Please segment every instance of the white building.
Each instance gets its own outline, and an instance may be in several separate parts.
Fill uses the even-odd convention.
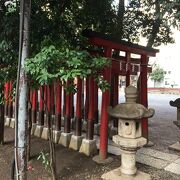
[[[154,85],[157,87],[169,87],[180,88],[180,57],[179,53],[180,49],[180,32],[176,30],[175,35],[175,44],[171,44],[164,46],[162,46],[158,48],[160,51],[155,58],[151,58],[149,62],[149,64],[153,64],[155,61],[165,72],[165,76],[164,81],[163,81],[160,83],[154,83],[149,77],[148,83],[148,87],[154,87]]]

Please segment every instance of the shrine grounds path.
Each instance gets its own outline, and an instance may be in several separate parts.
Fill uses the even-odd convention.
[[[155,113],[154,117],[150,118],[149,121],[149,138],[155,145],[151,148],[156,149],[164,152],[177,153],[174,151],[169,151],[168,146],[178,141],[180,141],[180,129],[172,123],[177,119],[177,112],[176,108],[169,105],[169,101],[173,100],[173,101],[178,98],[180,98],[180,95],[166,94],[150,94],[149,92],[148,96],[149,100],[149,107],[151,107],[155,109]]]
[[[169,100],[174,100],[179,97],[178,95],[160,94],[149,94],[149,107],[155,108],[156,112],[154,117],[149,120],[149,139],[156,144],[151,148],[165,152],[180,155],[180,154],[173,151],[169,151],[168,146],[180,140],[180,130],[174,125],[172,121],[176,119],[176,108],[171,107],[169,104]],[[106,172],[116,168],[120,166],[120,156],[108,155],[114,158],[112,164],[102,165],[96,164],[91,158],[81,154],[75,151],[65,148],[60,145],[56,145],[57,159],[57,164],[58,180],[100,180],[101,175]],[[28,180],[48,180],[48,172],[45,170],[40,161],[37,161],[37,158],[41,150],[48,151],[48,142],[35,137],[32,137],[32,145],[31,160],[29,163]],[[6,142],[4,146],[0,145],[0,180],[10,180],[10,175],[11,163],[13,158],[14,130],[6,127],[5,130],[5,142]],[[166,171],[158,169],[138,163],[137,165],[140,170],[150,174],[153,180],[179,180],[180,176]],[[121,102],[123,101],[123,97],[121,97]]]

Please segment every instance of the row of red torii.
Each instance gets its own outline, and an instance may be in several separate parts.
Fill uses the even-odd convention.
[[[112,65],[104,69],[102,74],[106,80],[111,84],[111,88],[102,93],[101,109],[98,109],[98,86],[92,77],[83,80],[78,78],[76,79],[77,87],[76,99],[72,93],[66,94],[59,81],[55,81],[53,86],[44,86],[40,87],[39,91],[35,90],[30,91],[29,101],[31,102],[31,118],[33,125],[33,131],[37,127],[43,127],[39,135],[40,137],[43,133],[43,129],[46,129],[48,125],[45,114],[46,114],[45,108],[44,108],[42,96],[44,96],[44,100],[46,103],[48,111],[54,116],[54,128],[55,132],[64,132],[59,134],[59,138],[63,134],[65,139],[61,140],[67,142],[60,143],[67,147],[68,147],[72,136],[72,131],[74,137],[82,137],[82,129],[86,129],[86,135],[84,139],[87,141],[93,142],[96,128],[100,128],[99,134],[100,138],[99,154],[101,159],[105,159],[107,158],[109,119],[107,111],[108,106],[116,106],[119,102],[119,76],[126,76],[126,86],[130,85],[130,75],[139,75],[139,102],[146,107],[148,106],[147,89],[147,73],[152,70],[148,65],[148,58],[151,56],[155,56],[158,50],[141,46],[139,45],[120,40],[120,41],[107,35],[102,34],[89,30],[84,30],[83,35],[88,38],[90,44],[94,49],[91,53],[98,53],[112,60]],[[5,94],[6,102],[5,107],[6,125],[10,124],[10,118],[13,124],[13,103],[8,96],[9,93],[12,89],[12,82],[7,82],[5,85]],[[144,118],[142,121],[142,132],[144,137],[148,138],[148,121]],[[124,52],[125,56],[121,56],[120,53],[113,57],[113,51],[120,52]],[[83,138],[79,138],[77,150],[79,150]],[[117,128],[117,120],[114,120],[112,126]],[[136,54],[140,58],[133,58],[131,54]],[[96,51],[97,47],[102,48],[101,52]],[[93,154],[89,151],[89,155]],[[56,139],[56,142],[61,141]]]

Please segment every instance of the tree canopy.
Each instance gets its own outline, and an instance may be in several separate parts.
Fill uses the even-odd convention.
[[[156,67],[153,71],[150,76],[152,80],[154,80],[156,82],[162,82],[164,79],[165,75],[165,71],[161,68],[160,67]]]
[[[32,2],[30,41],[31,44],[30,49],[30,54],[33,58],[43,48],[45,39],[50,39],[54,44],[58,44],[64,41],[74,47],[79,47],[82,49],[86,48],[88,45],[85,39],[81,36],[81,31],[86,28],[88,28],[120,38],[133,42],[138,42],[141,35],[147,39],[147,46],[151,47],[174,42],[172,34],[172,28],[180,28],[180,6],[179,0],[154,0],[150,1],[146,0],[132,0],[126,5],[124,0],[119,0],[117,5],[114,4],[114,0],[60,0],[37,0]],[[18,45],[19,37],[18,33],[19,25],[19,0],[2,0],[0,3],[0,61],[0,74],[6,74],[7,76],[2,77],[11,78],[16,77],[9,75],[14,73],[18,57]]]

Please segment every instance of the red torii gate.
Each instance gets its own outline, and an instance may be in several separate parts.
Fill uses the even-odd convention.
[[[105,69],[103,73],[104,78],[110,83],[112,87],[113,97],[111,100],[114,107],[118,102],[118,84],[119,86],[118,77],[119,75],[126,76],[126,86],[130,85],[130,75],[137,75],[138,72],[140,72],[140,103],[146,107],[148,106],[147,89],[147,73],[152,70],[148,65],[148,58],[151,56],[156,56],[156,54],[159,50],[142,46],[114,38],[107,35],[92,31],[93,30],[84,30],[82,35],[88,38],[91,45],[100,47],[104,50],[102,52],[104,56],[112,59],[112,66]],[[101,118],[100,133],[100,150],[99,154],[101,159],[106,159],[107,155],[108,137],[108,116],[107,109],[110,104],[110,90],[106,90],[102,96]],[[146,118],[142,118],[142,132],[144,137],[148,139],[148,122]],[[125,52],[125,57],[119,55],[119,53],[117,57],[112,57],[113,51],[119,52],[121,51]],[[140,55],[140,58],[132,58],[131,55],[132,54]]]
[[[73,97],[73,93],[66,93],[60,81],[56,80],[54,82],[51,86],[47,85],[41,86],[38,94],[38,90],[30,90],[29,99],[32,105],[31,114],[31,119],[34,126],[37,131],[34,130],[33,134],[42,138],[48,139],[47,128],[49,125],[47,119],[51,115],[55,118],[53,119],[55,133],[59,134],[57,137],[56,143],[62,144],[66,147],[69,147],[69,141],[73,139],[72,137],[72,129],[75,137],[74,140],[83,138],[82,133],[82,118],[87,122],[86,135],[86,140],[91,141],[94,137],[94,123],[98,126],[98,88],[97,84],[94,80],[93,75],[85,79],[77,78],[77,94],[75,104]],[[155,56],[158,50],[141,46],[113,38],[109,36],[89,30],[83,31],[83,35],[89,39],[89,42],[93,47],[100,47],[101,51],[99,52],[96,48],[91,52],[94,54],[98,54],[110,58],[112,62],[111,66],[104,69],[102,73],[104,77],[111,85],[111,90],[106,90],[102,95],[102,99],[100,127],[100,159],[106,159],[107,155],[108,135],[108,116],[107,109],[109,105],[114,106],[118,104],[118,84],[119,86],[118,77],[120,75],[126,77],[126,86],[130,85],[130,76],[140,73],[140,103],[147,107],[148,103],[147,98],[147,74],[151,69],[148,65],[148,57]],[[7,82],[5,85],[6,113],[5,113],[8,118],[12,118],[12,98],[9,94],[12,90],[12,82]],[[143,134],[148,140],[148,123],[147,119],[143,119],[142,128]],[[84,92],[85,89],[86,98],[85,105],[83,100]],[[131,54],[136,54],[140,58],[133,58]],[[121,56],[119,52],[124,52],[126,56]],[[43,102],[43,97],[48,110],[48,113]],[[114,126],[117,127],[117,121],[114,121]],[[74,105],[76,106],[76,111],[74,115]],[[67,84],[74,83],[67,80]],[[113,52],[118,52],[115,57]],[[60,132],[63,125],[63,133]],[[79,150],[79,143],[78,146],[75,150]],[[61,141],[64,137],[66,141]],[[71,120],[75,115],[74,121]],[[82,113],[85,109],[85,115]],[[61,111],[63,106],[63,114]],[[60,136],[60,140],[58,140],[58,136]],[[38,116],[36,115],[38,110]],[[45,112],[46,116],[43,116]],[[61,121],[64,123],[61,125]]]

